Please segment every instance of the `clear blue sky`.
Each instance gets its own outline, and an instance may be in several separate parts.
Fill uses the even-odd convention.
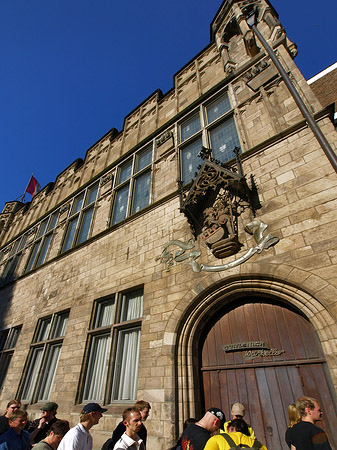
[[[172,87],[173,75],[209,43],[211,22],[221,4],[221,0],[172,0],[165,2],[150,0],[122,2],[110,0],[4,0],[0,6],[0,41],[1,59],[0,82],[0,131],[1,161],[0,212],[6,202],[16,199],[23,193],[32,172],[43,188],[48,182],[55,181],[58,174],[77,158],[83,158],[88,148],[113,127],[121,130],[124,117],[154,91],[159,88],[165,93]],[[297,65],[307,79],[337,61],[335,40],[336,20],[336,0],[315,1],[311,0],[271,0],[290,39],[298,45]],[[26,201],[30,200],[30,195],[26,193]]]

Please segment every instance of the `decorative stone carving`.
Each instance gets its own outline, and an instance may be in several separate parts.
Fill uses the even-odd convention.
[[[197,260],[201,254],[201,250],[193,250],[195,246],[195,242],[194,239],[189,239],[188,241],[184,242],[177,240],[170,241],[164,245],[164,249],[161,255],[155,259],[166,265],[165,271],[169,271],[171,266],[182,261],[188,260],[194,272],[206,271],[209,272],[219,272],[233,268],[243,263],[252,257],[255,253],[260,253],[279,242],[279,238],[269,233],[264,236],[264,232],[268,225],[257,219],[256,219],[246,225],[245,229],[248,233],[252,234],[257,245],[248,249],[244,255],[234,261],[224,264],[211,266],[197,263]],[[177,246],[180,249],[174,253],[168,249],[173,246]],[[191,250],[187,254],[185,250]]]
[[[100,185],[103,186],[107,184],[108,182],[112,180],[112,173],[108,173],[108,174],[102,177],[100,181]]]
[[[173,132],[171,129],[170,131],[166,131],[159,136],[160,137],[156,139],[156,143],[157,147],[160,147],[162,145],[168,140],[172,137],[173,137]]]

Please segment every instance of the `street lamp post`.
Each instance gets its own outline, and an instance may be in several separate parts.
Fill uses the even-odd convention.
[[[260,41],[265,50],[272,60],[284,81],[304,117],[334,169],[337,173],[337,157],[312,115],[292,83],[287,73],[280,62],[275,53],[256,26],[257,22],[257,9],[249,10],[245,8],[242,11],[246,18],[247,24],[253,31]]]

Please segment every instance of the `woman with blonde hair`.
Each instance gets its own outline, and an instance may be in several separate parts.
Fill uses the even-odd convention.
[[[301,416],[295,404],[290,404],[288,407],[288,418],[289,424],[285,434],[285,440],[289,448],[291,448],[290,436],[290,432],[291,428],[301,420]]]

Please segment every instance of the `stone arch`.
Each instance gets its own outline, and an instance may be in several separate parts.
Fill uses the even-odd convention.
[[[319,337],[335,387],[337,380],[333,375],[336,370],[336,352],[335,347],[336,325],[333,313],[326,304],[303,287],[299,287],[290,276],[293,268],[288,267],[287,280],[270,273],[269,267],[269,276],[254,272],[223,278],[211,273],[207,279],[208,285],[199,285],[185,296],[180,304],[180,319],[174,331],[176,337],[175,356],[176,378],[177,415],[180,429],[184,420],[188,417],[200,415],[202,404],[200,390],[198,351],[198,340],[210,318],[226,305],[234,302],[246,294],[250,296],[261,296],[265,298],[274,299],[286,305],[290,305],[306,317],[313,325]],[[310,273],[303,271],[301,280],[312,277]],[[322,288],[322,284],[319,279],[316,285]],[[181,316],[181,310],[184,306],[186,308]],[[296,269],[297,276],[301,272]],[[256,264],[250,264],[252,268]],[[275,266],[274,271],[278,271]]]

